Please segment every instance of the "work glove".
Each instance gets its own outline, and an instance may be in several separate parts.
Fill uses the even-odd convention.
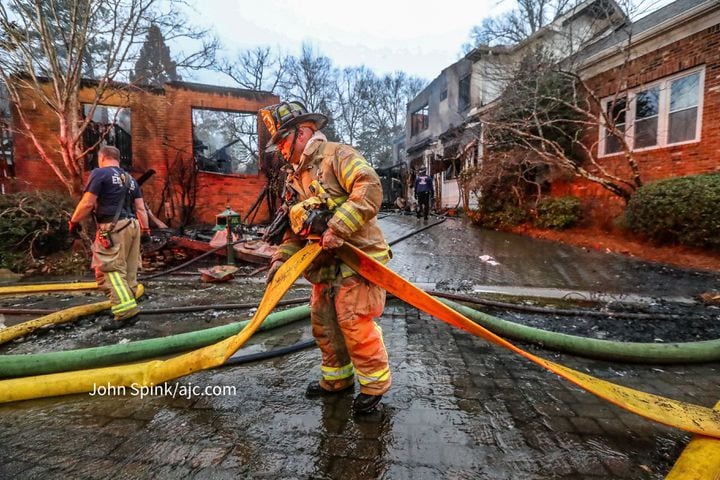
[[[284,261],[280,260],[276,260],[274,261],[273,261],[268,271],[266,278],[266,284],[270,284],[270,283],[273,279],[275,275],[282,265],[283,265]]]
[[[150,229],[142,229],[142,231],[140,239],[142,245],[144,245],[152,242],[152,238],[150,234]]]
[[[344,241],[341,237],[337,236],[331,228],[326,229],[321,238],[320,244],[323,249],[328,250],[337,248],[343,245]]]

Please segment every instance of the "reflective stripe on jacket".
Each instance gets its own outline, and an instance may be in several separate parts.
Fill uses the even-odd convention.
[[[288,176],[287,183],[297,194],[300,201],[315,195],[308,186],[316,179],[333,201],[338,205],[328,225],[337,235],[382,263],[387,263],[392,255],[377,222],[376,217],[382,202],[382,187],[378,175],[366,160],[351,146],[333,142],[327,142],[323,134],[317,133],[307,145],[296,170]],[[307,272],[306,277],[312,282],[330,281],[340,274],[345,277],[353,274],[352,269],[336,261],[329,255],[322,255]],[[285,260],[302,247],[303,240],[289,231],[272,260]]]

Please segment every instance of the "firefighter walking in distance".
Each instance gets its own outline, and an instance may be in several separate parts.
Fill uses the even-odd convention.
[[[424,220],[428,220],[430,199],[434,196],[433,181],[431,177],[427,175],[425,167],[421,167],[415,180],[414,187],[415,196],[418,203],[417,218],[419,219],[422,214]]]
[[[141,260],[141,234],[149,235],[148,218],[140,187],[130,174],[120,167],[120,152],[116,147],[105,146],[100,149],[98,156],[98,167],[92,171],[83,195],[70,220],[68,226],[71,233],[78,229],[79,222],[92,214],[96,222],[96,235],[93,245],[93,254],[92,265],[99,288],[107,294],[110,300],[115,322],[105,329],[113,330],[126,324],[140,312],[135,299],[137,284],[137,273]]]
[[[290,228],[285,229],[268,273],[268,282],[285,261],[302,247],[308,235],[319,235],[323,252],[305,272],[305,277],[313,284],[311,298],[311,322],[313,335],[322,354],[321,377],[307,386],[306,397],[336,394],[354,388],[356,375],[360,385],[360,392],[354,399],[353,410],[358,413],[372,412],[391,385],[391,375],[381,329],[374,320],[383,313],[386,295],[384,290],[361,277],[335,257],[332,250],[348,242],[382,263],[388,262],[392,254],[375,219],[382,201],[382,188],[378,175],[367,161],[351,146],[329,141],[321,131],[328,119],[320,113],[309,113],[301,102],[289,101],[267,107],[259,112],[272,136],[268,144],[268,151],[278,150],[292,167],[287,177],[285,198]]]

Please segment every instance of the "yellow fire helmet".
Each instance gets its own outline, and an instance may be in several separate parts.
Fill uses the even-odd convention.
[[[304,104],[299,101],[290,101],[268,106],[259,110],[259,114],[269,132],[271,137],[266,146],[266,151],[269,152],[275,151],[277,147],[277,142],[289,134],[293,128],[304,122],[314,122],[318,130],[323,128],[327,123],[327,117],[323,114],[308,111]]]

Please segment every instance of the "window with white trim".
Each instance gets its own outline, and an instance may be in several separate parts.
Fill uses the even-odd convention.
[[[615,132],[605,123],[601,129],[601,150],[604,156],[622,152],[622,142],[618,135],[623,135],[630,149],[640,150],[698,141],[700,137],[704,68],[672,76],[650,85],[628,91],[627,96],[604,99],[603,105],[609,121],[614,124]]]
[[[627,106],[627,99],[624,97],[605,102],[605,107],[608,119],[613,124],[616,132],[608,131],[607,125],[603,128],[604,132],[604,150],[606,154],[616,153],[622,150],[622,142],[619,136],[625,133]]]

